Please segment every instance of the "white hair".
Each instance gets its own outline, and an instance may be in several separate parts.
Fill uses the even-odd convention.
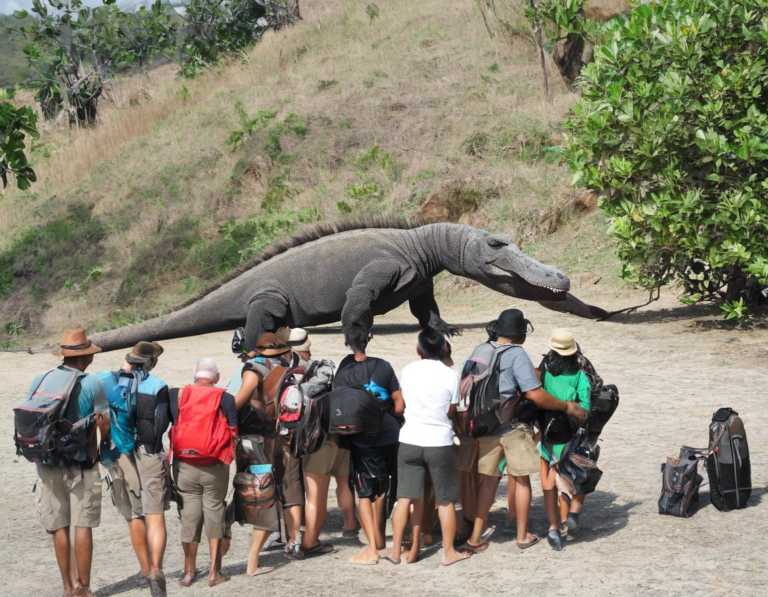
[[[216,362],[213,358],[205,357],[198,360],[194,370],[194,379],[207,379],[213,381],[219,373],[219,369]]]

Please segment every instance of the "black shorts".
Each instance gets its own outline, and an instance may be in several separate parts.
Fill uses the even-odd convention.
[[[398,461],[398,480],[397,497],[407,499],[418,499],[424,497],[425,483],[425,477],[428,470],[432,479],[436,502],[455,502],[459,500],[459,495],[457,479],[456,456],[454,446],[424,447],[401,443],[399,448]]]
[[[388,493],[390,486],[390,478],[396,476],[397,470],[397,462],[398,444],[392,444],[387,446],[371,448],[361,448],[352,444],[350,448],[350,485],[356,490],[359,497],[364,498],[375,499]]]

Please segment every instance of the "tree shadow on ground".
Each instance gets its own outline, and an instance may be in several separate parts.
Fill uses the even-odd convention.
[[[373,335],[392,335],[410,333],[417,334],[422,329],[418,324],[394,323],[388,324],[375,324],[371,330]],[[342,334],[342,327],[339,325],[316,327],[306,327],[309,334],[331,335],[338,335]],[[463,324],[451,322],[452,325],[456,325],[460,330],[477,329],[485,329],[487,322],[483,323],[471,323]]]
[[[749,309],[752,317],[740,323],[736,319],[727,320],[723,319],[723,312],[717,304],[682,305],[670,308],[641,308],[636,311],[618,314],[610,317],[609,322],[631,325],[635,325],[651,323],[666,323],[686,321],[691,321],[690,326],[697,331],[730,330],[755,330],[768,329],[768,308],[754,306]]]

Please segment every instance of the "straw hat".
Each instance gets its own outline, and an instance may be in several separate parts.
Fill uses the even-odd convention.
[[[563,356],[569,356],[575,354],[578,349],[574,336],[570,331],[563,329],[555,329],[552,333],[549,343],[549,348]]]
[[[305,352],[309,351],[312,344],[308,337],[308,333],[303,328],[295,328],[290,331],[288,342],[288,344],[294,352]]]
[[[100,347],[94,344],[88,339],[84,327],[65,330],[58,348],[51,352],[55,356],[68,357],[72,357],[95,354],[103,351]]]
[[[126,354],[125,360],[129,363],[134,364],[141,364],[145,365],[157,360],[157,358],[165,351],[160,344],[156,342],[140,341],[132,348],[130,352]]]
[[[265,333],[260,336],[257,342],[256,351],[260,356],[278,356],[286,353],[291,350],[290,346],[286,342],[282,340],[274,333]]]

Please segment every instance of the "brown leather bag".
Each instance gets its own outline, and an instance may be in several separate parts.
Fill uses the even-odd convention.
[[[234,479],[234,486],[237,500],[245,515],[248,524],[256,524],[260,510],[271,508],[276,502],[276,483],[270,465],[259,465],[270,468],[269,472],[259,473],[243,472],[237,473]]]

